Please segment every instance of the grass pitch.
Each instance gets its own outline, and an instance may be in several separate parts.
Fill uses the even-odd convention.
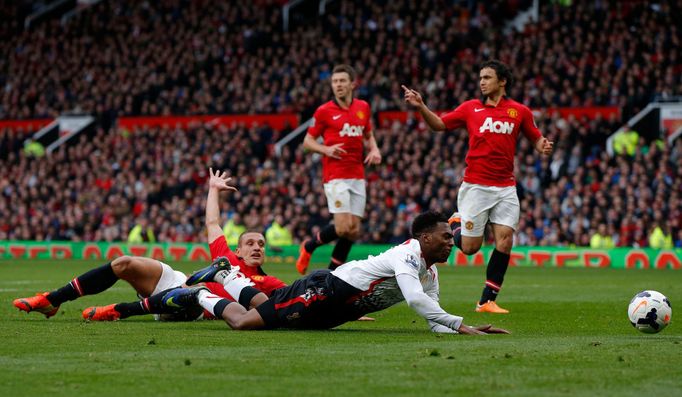
[[[439,396],[443,395],[508,396],[610,396],[679,395],[682,391],[682,332],[676,311],[682,301],[682,271],[648,270],[517,268],[509,269],[499,303],[512,311],[509,315],[476,314],[472,309],[484,282],[484,268],[441,268],[441,304],[447,311],[464,316],[467,324],[493,323],[511,330],[514,334],[479,337],[432,334],[422,320],[403,303],[374,316],[377,322],[354,322],[330,331],[230,331],[223,322],[161,323],[144,316],[111,323],[84,323],[79,315],[86,306],[136,300],[133,290],[123,281],[101,294],[66,303],[55,317],[47,320],[41,314],[20,312],[11,305],[11,300],[61,286],[98,263],[83,261],[4,261],[0,263],[0,335],[4,339],[0,353],[0,392],[4,396],[134,396],[138,395],[229,396]],[[673,306],[672,324],[660,334],[645,336],[630,326],[626,313],[631,296],[644,289],[655,289],[667,295]],[[290,282],[297,277],[293,265],[265,265],[268,272]],[[188,272],[199,265],[188,263],[171,263],[176,269]]]

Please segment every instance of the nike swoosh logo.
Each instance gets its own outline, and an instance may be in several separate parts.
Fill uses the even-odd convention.
[[[474,109],[475,112],[479,112],[485,110],[485,108],[478,108]]]
[[[640,307],[644,305],[644,306],[647,305],[647,301],[644,300],[640,302],[637,306],[632,312],[632,314],[636,313],[639,309]]]
[[[340,115],[336,115],[331,118],[334,120],[336,120],[342,116]]]
[[[166,306],[173,307],[181,307],[181,306],[177,304],[173,301],[173,297],[172,297],[167,300],[166,301]]]

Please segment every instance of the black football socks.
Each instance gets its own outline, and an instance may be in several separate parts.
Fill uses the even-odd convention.
[[[348,256],[354,242],[342,237],[338,239],[331,256],[331,260],[329,265],[329,269],[333,270],[346,262]]]
[[[483,304],[489,301],[495,301],[503,282],[504,278],[510,259],[510,255],[501,252],[496,249],[494,249],[488,263],[487,270],[487,277],[479,304]]]
[[[113,270],[110,262],[91,270],[75,278],[63,287],[49,293],[47,298],[53,306],[59,306],[64,302],[74,300],[82,296],[96,294],[106,290],[112,286],[118,279]]]
[[[313,238],[308,240],[305,245],[305,250],[309,253],[313,253],[316,248],[320,246],[328,243],[337,239],[338,237],[334,224],[329,224],[321,229],[321,231]]]

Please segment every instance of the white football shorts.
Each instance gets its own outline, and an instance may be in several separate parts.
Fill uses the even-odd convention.
[[[167,289],[178,287],[182,286],[188,277],[183,273],[173,269],[168,265],[164,263],[159,261],[162,267],[162,273],[160,278],[152,294],[154,295]]]
[[[459,189],[458,198],[458,211],[461,216],[461,232],[463,236],[474,237],[478,237],[483,236],[485,228],[486,222],[508,226],[516,230],[518,226],[520,215],[520,206],[515,186],[504,187],[488,186],[467,183],[463,182]]]
[[[324,188],[329,210],[331,214],[340,213],[351,213],[359,217],[364,217],[366,201],[366,183],[364,179],[335,179],[324,184]]]
[[[162,274],[154,290],[152,295],[156,294],[168,289],[182,286],[188,277],[183,273],[175,270],[165,263],[159,261],[162,267]],[[180,315],[172,314],[153,314],[154,319],[158,321],[180,321],[178,320],[186,321],[194,319],[199,319],[203,317],[203,309],[195,314],[194,312],[186,314],[184,313]],[[185,317],[190,315],[190,318]]]

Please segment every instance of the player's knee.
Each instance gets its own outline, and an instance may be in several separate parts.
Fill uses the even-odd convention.
[[[482,245],[482,238],[478,238],[462,237],[461,251],[466,255],[472,255],[477,253],[480,249]]]
[[[464,244],[463,242],[461,250],[465,255],[472,255],[476,253],[480,250],[481,246],[480,244]]]
[[[500,236],[496,239],[495,244],[495,249],[503,253],[509,254],[511,251],[513,244],[513,237],[512,233],[507,235]]]
[[[350,235],[351,237],[352,229],[347,225],[337,225],[336,228],[336,232],[338,236],[344,238],[349,239]]]
[[[361,228],[359,223],[350,223],[346,224],[341,224],[336,226],[336,231],[338,236],[349,240],[353,241],[357,240],[360,236],[360,230]]]
[[[125,273],[131,266],[134,259],[130,256],[125,255],[115,259],[111,262],[111,266],[114,274],[119,275]]]

